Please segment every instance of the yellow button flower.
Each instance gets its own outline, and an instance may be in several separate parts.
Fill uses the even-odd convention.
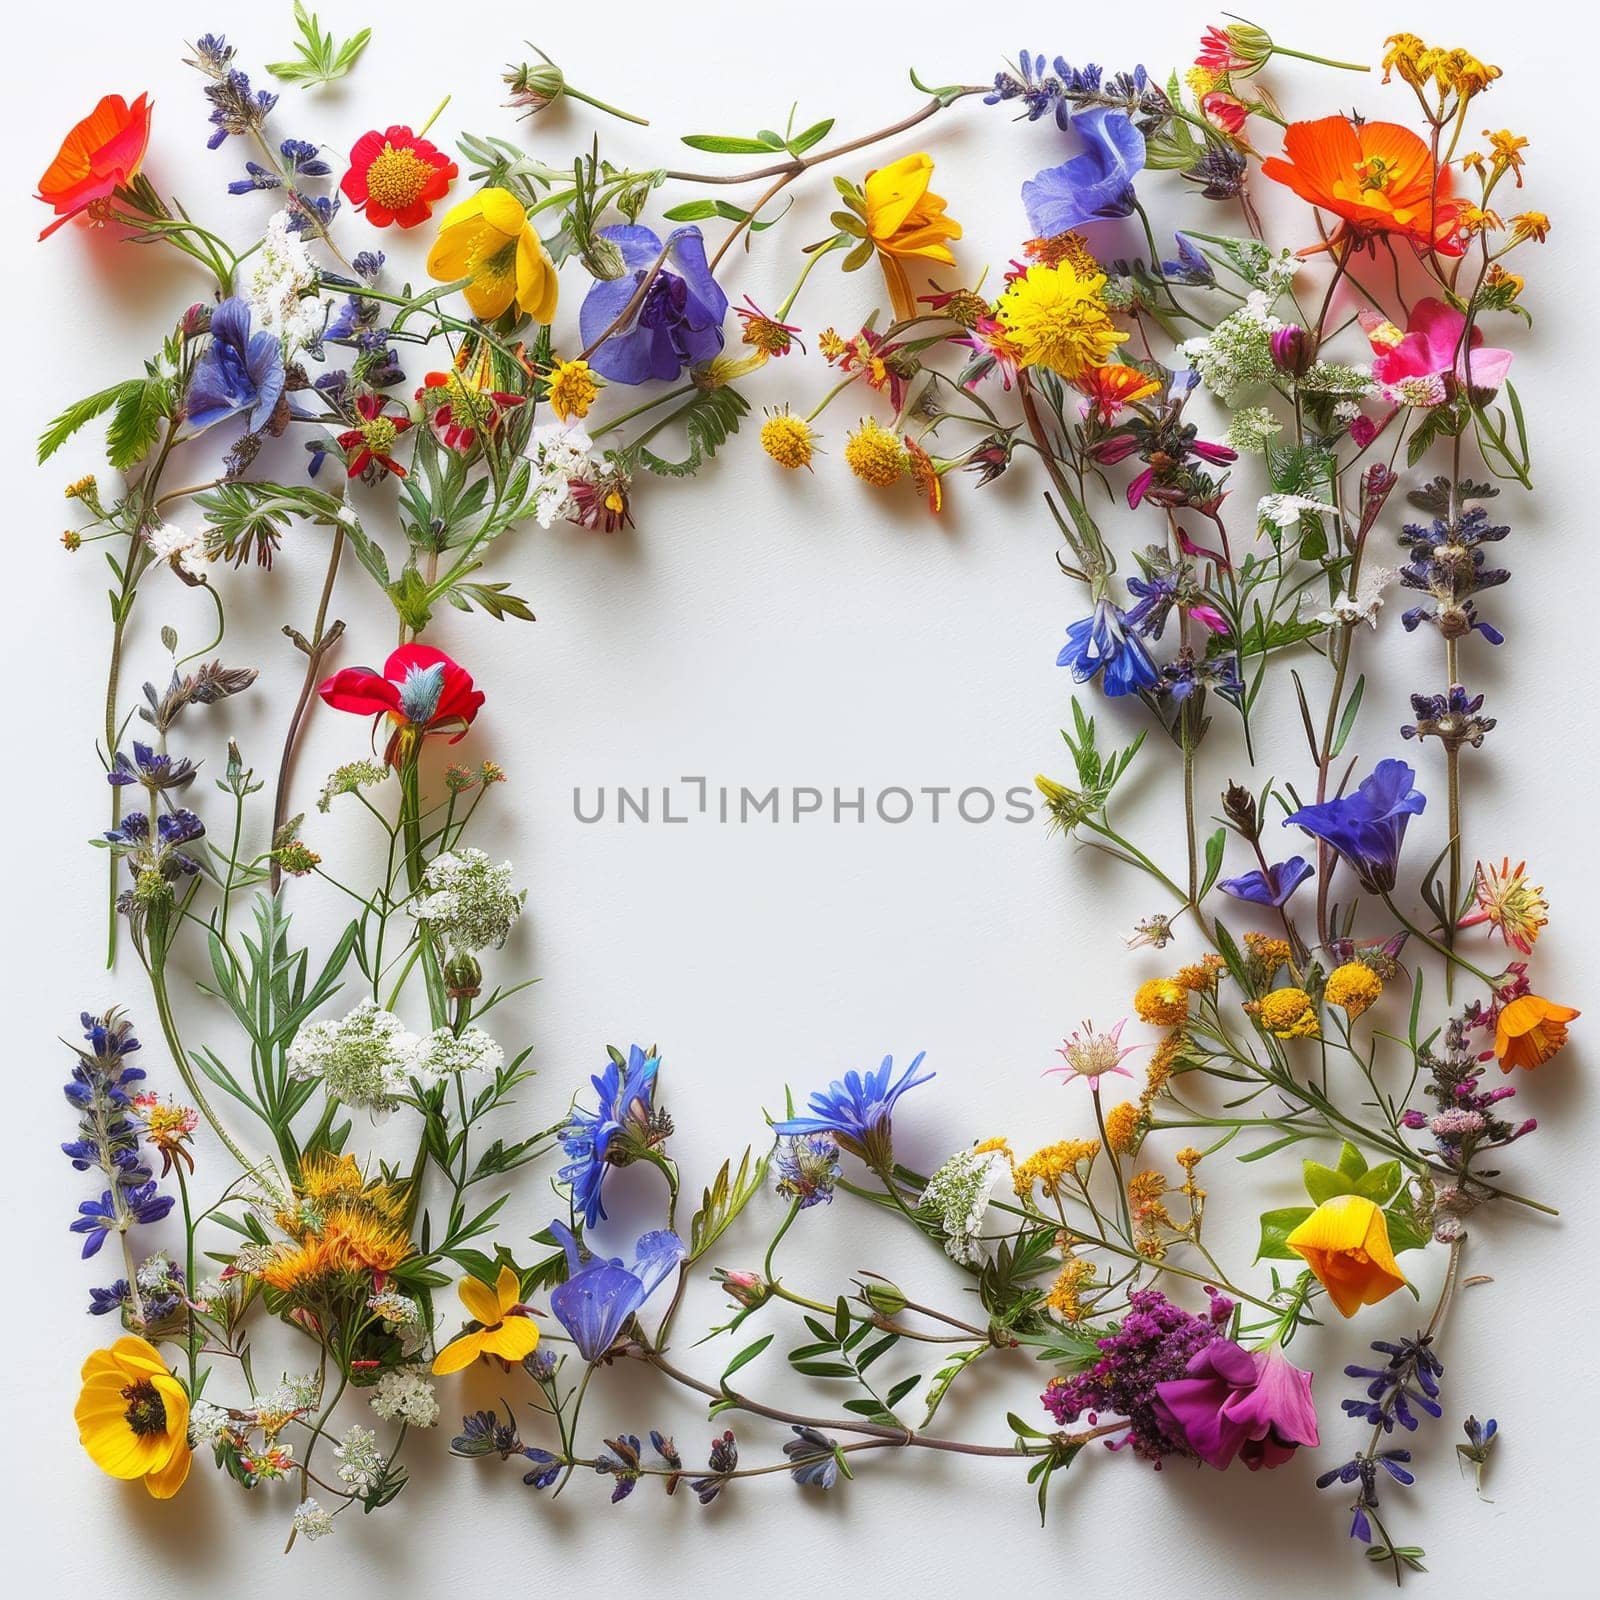
[[[916,300],[904,262],[911,260],[954,266],[955,258],[945,241],[962,237],[962,226],[945,215],[947,200],[929,190],[935,163],[926,153],[916,153],[867,174],[864,185],[867,232],[877,252],[896,319],[905,319],[916,315]]]
[[[487,321],[498,317],[514,304],[537,322],[548,325],[555,317],[558,294],[557,272],[516,196],[502,188],[488,187],[451,209],[445,216],[427,261],[428,275],[440,283],[468,279],[463,292],[474,315]]]
[[[192,1459],[188,1442],[189,1398],[150,1343],[136,1336],[124,1336],[109,1348],[92,1352],[82,1367],[82,1389],[75,1411],[81,1442],[95,1464],[110,1476],[124,1480],[141,1479],[151,1496],[163,1500],[176,1494],[186,1480]]]
[[[1286,1245],[1303,1257],[1343,1317],[1352,1317],[1361,1306],[1375,1304],[1406,1284],[1393,1255],[1385,1215],[1371,1199],[1348,1193],[1328,1199],[1287,1236]]]
[[[518,1362],[538,1348],[539,1328],[526,1313],[512,1314],[521,1299],[518,1275],[507,1265],[501,1266],[493,1289],[473,1277],[463,1277],[458,1284],[458,1294],[469,1315],[481,1325],[479,1329],[462,1334],[438,1353],[431,1368],[435,1375],[446,1375],[464,1369],[480,1356],[495,1356],[509,1363]]]

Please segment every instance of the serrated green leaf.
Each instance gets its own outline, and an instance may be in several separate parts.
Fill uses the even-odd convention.
[[[120,402],[126,392],[142,387],[142,380],[132,380],[113,385],[74,403],[55,418],[39,438],[37,448],[37,461],[41,464],[56,452],[66,440],[90,422]]]

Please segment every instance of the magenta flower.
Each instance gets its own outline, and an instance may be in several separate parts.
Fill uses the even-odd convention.
[[[1446,377],[1479,390],[1496,390],[1506,382],[1512,358],[1511,351],[1483,346],[1483,332],[1474,326],[1469,343],[1463,346],[1466,315],[1434,298],[1423,298],[1412,308],[1405,333],[1373,311],[1363,311],[1359,317],[1374,352],[1373,375],[1379,382],[1398,390],[1407,403],[1438,404],[1446,398]]]
[[[1252,1471],[1284,1465],[1300,1445],[1317,1446],[1319,1436],[1312,1394],[1312,1375],[1295,1367],[1277,1347],[1251,1352],[1224,1338],[1199,1349],[1188,1362],[1187,1377],[1156,1383],[1153,1408],[1170,1433],[1180,1436],[1194,1454],[1217,1470],[1225,1470],[1237,1456]]]

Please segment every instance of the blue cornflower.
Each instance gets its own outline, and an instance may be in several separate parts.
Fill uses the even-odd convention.
[[[1315,868],[1303,857],[1295,855],[1282,862],[1237,877],[1219,881],[1217,887],[1234,898],[1275,909],[1284,906],[1300,885],[1315,874]]]
[[[1145,166],[1145,136],[1125,111],[1098,106],[1078,113],[1071,125],[1085,145],[1081,152],[1057,166],[1043,170],[1022,185],[1022,201],[1035,236],[1046,238],[1065,233],[1093,220],[1126,217],[1135,207],[1134,176]]]
[[[608,1166],[628,1164],[640,1151],[664,1137],[671,1127],[652,1103],[660,1064],[658,1057],[632,1045],[625,1065],[613,1057],[601,1074],[590,1078],[598,1100],[593,1112],[575,1104],[563,1132],[563,1146],[570,1163],[559,1171],[559,1179],[571,1188],[574,1209],[582,1214],[588,1227],[606,1218],[601,1193]]]
[[[1075,681],[1083,683],[1101,673],[1101,687],[1108,696],[1121,696],[1155,686],[1161,675],[1139,638],[1129,630],[1127,615],[1110,600],[1101,599],[1091,616],[1068,626],[1066,644],[1057,656],[1057,665],[1071,667]]]
[[[891,1127],[893,1107],[901,1095],[936,1076],[933,1072],[917,1075],[926,1052],[919,1052],[898,1080],[892,1082],[893,1057],[886,1055],[878,1069],[862,1074],[852,1070],[830,1084],[827,1090],[813,1093],[808,1102],[811,1115],[790,1118],[773,1124],[774,1133],[790,1137],[830,1133],[844,1149],[864,1159],[875,1170],[884,1171],[892,1160]]]
[[[247,303],[236,297],[224,301],[211,312],[210,343],[193,371],[186,400],[188,419],[193,428],[202,429],[240,413],[247,413],[247,431],[258,432],[271,420],[286,383],[280,339],[266,331],[250,334],[251,312]]]
[[[1387,894],[1394,887],[1400,850],[1410,817],[1425,810],[1426,797],[1412,787],[1416,772],[1405,762],[1391,758],[1380,761],[1354,793],[1323,803],[1302,807],[1284,819],[1284,825],[1297,825],[1329,845],[1356,873],[1363,887],[1375,894]]]
[[[111,1231],[123,1232],[134,1223],[151,1223],[162,1220],[170,1211],[174,1203],[173,1197],[160,1195],[154,1178],[135,1187],[118,1191],[105,1190],[99,1199],[81,1202],[78,1208],[79,1216],[70,1226],[70,1231],[85,1236],[81,1254],[85,1260],[97,1254]]]
[[[550,1309],[566,1330],[586,1362],[594,1363],[608,1352],[631,1317],[687,1255],[687,1247],[675,1233],[665,1230],[650,1231],[637,1240],[633,1265],[626,1267],[619,1258],[608,1259],[595,1256],[582,1264],[578,1243],[566,1225],[558,1220],[551,1223],[551,1231],[566,1252],[569,1277],[550,1293]]]
[[[792,1425],[796,1438],[783,1445],[784,1451],[793,1464],[792,1477],[796,1483],[825,1490],[831,1488],[837,1480],[839,1471],[836,1441],[808,1426]]]
[[[699,227],[676,228],[663,243],[650,229],[634,224],[603,227],[597,236],[619,248],[625,271],[619,278],[594,282],[580,310],[580,338],[585,345],[593,345],[626,309],[666,249],[665,258],[628,325],[599,344],[589,361],[594,370],[611,382],[634,386],[651,379],[672,380],[686,367],[709,361],[723,349],[727,297],[710,272]]]

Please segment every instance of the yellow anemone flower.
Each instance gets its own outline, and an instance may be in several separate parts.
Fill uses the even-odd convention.
[[[81,1442],[95,1464],[108,1475],[123,1480],[141,1479],[151,1496],[163,1500],[176,1494],[186,1480],[192,1459],[188,1442],[189,1398],[150,1343],[136,1336],[124,1336],[111,1347],[93,1352],[82,1367],[82,1389],[75,1411]]]
[[[1406,1284],[1395,1260],[1384,1214],[1370,1198],[1347,1193],[1325,1201],[1286,1237],[1287,1246],[1303,1257],[1341,1314],[1348,1319],[1362,1306],[1375,1304]]]
[[[927,153],[916,153],[868,173],[864,185],[867,232],[879,256],[895,317],[902,320],[916,315],[916,301],[904,261],[911,260],[954,266],[956,261],[945,240],[961,238],[962,226],[945,215],[947,200],[929,190],[935,163]]]
[[[491,321],[515,304],[537,322],[548,325],[554,320],[558,295],[557,271],[517,198],[507,190],[490,186],[451,209],[444,217],[426,264],[430,277],[443,283],[469,279],[463,291],[471,309],[478,318]]]
[[[431,1368],[435,1375],[445,1375],[462,1370],[482,1355],[496,1356],[509,1363],[520,1361],[538,1347],[540,1330],[531,1318],[523,1314],[511,1315],[521,1296],[518,1275],[507,1265],[501,1266],[493,1289],[473,1277],[460,1279],[457,1293],[470,1316],[481,1325],[480,1329],[462,1334],[438,1353]]]

